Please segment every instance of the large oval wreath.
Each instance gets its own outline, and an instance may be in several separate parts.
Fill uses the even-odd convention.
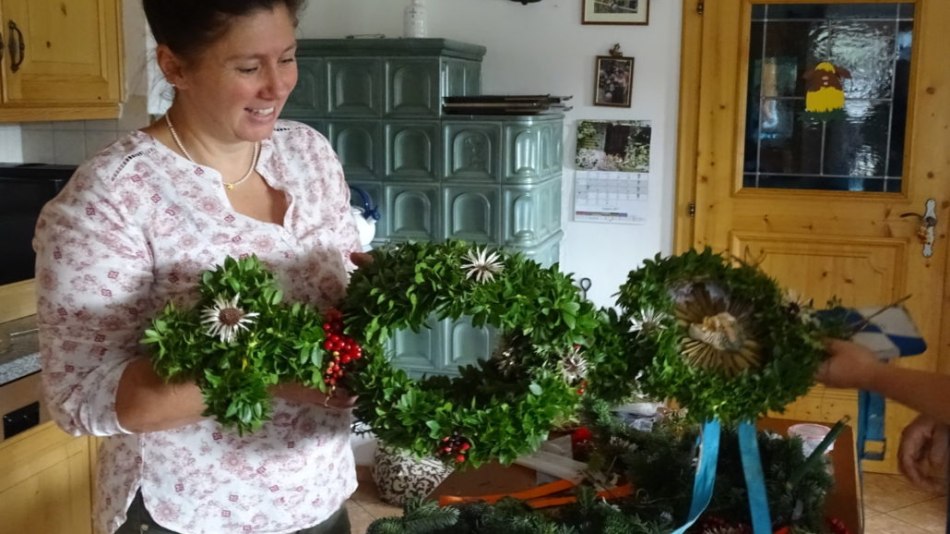
[[[347,333],[361,343],[365,357],[346,377],[345,384],[359,398],[354,415],[369,425],[381,442],[424,456],[433,454],[451,463],[475,466],[492,459],[508,464],[524,453],[535,451],[557,423],[575,414],[587,366],[584,353],[599,319],[592,305],[581,298],[570,277],[553,267],[545,268],[520,254],[484,248],[460,241],[441,243],[406,243],[372,250],[373,262],[354,272],[342,307]],[[387,339],[398,329],[421,329],[433,313],[441,319],[470,316],[474,326],[492,325],[500,330],[501,346],[476,366],[462,366],[458,377],[430,376],[417,381],[393,366],[385,349]]]
[[[754,266],[732,261],[707,249],[703,251],[692,251],[676,256],[647,260],[642,268],[630,272],[626,283],[620,287],[618,302],[630,330],[626,344],[632,373],[638,373],[641,391],[656,398],[675,399],[679,405],[686,408],[691,419],[700,421],[716,418],[727,424],[753,420],[771,410],[781,411],[789,403],[806,392],[813,383],[817,367],[824,356],[822,339],[838,334],[834,325],[820,322],[809,302],[802,302],[781,289],[776,282]]]

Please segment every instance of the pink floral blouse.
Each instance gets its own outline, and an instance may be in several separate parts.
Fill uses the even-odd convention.
[[[96,530],[112,534],[125,520],[126,511],[139,487],[153,519],[167,528],[184,533],[287,533],[317,524],[338,509],[356,488],[354,462],[349,444],[350,412],[295,404],[275,398],[273,418],[258,431],[241,437],[209,419],[170,431],[130,434],[119,426],[114,406],[118,382],[128,361],[145,353],[139,341],[148,322],[169,300],[186,307],[196,302],[198,274],[222,262],[225,257],[255,254],[278,276],[288,300],[306,301],[325,308],[344,296],[350,252],[361,250],[349,210],[349,194],[339,162],[325,138],[307,126],[281,120],[270,139],[263,141],[257,170],[271,186],[286,193],[290,204],[282,226],[250,218],[233,211],[216,171],[190,162],[142,131],[130,133],[81,166],[61,194],[43,209],[36,231],[38,309],[45,394],[54,420],[69,433],[105,436],[100,454],[94,515]]]

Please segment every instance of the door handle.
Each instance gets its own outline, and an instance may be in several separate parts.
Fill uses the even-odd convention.
[[[17,73],[25,57],[25,41],[22,33],[14,20],[9,20],[8,27],[10,31],[9,37],[8,48],[11,60],[11,71]],[[18,52],[17,57],[13,57]]]
[[[929,258],[933,255],[933,247],[935,239],[935,228],[937,223],[936,208],[936,199],[930,198],[925,203],[925,213],[922,215],[917,213],[911,212],[904,213],[900,215],[901,218],[912,217],[917,217],[920,222],[917,234],[923,246],[922,255]]]

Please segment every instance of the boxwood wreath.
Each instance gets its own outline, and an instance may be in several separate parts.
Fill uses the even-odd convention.
[[[823,339],[830,337],[846,337],[844,325],[819,321],[810,302],[804,302],[783,291],[776,282],[754,266],[731,260],[708,249],[645,261],[642,268],[632,271],[620,289],[617,301],[630,331],[625,343],[630,371],[639,375],[637,386],[649,397],[674,400],[686,409],[691,420],[702,421],[717,418],[727,425],[753,420],[771,410],[782,411],[787,404],[806,392],[813,383],[816,370],[824,356]]]
[[[354,412],[383,443],[423,456],[434,455],[455,466],[474,466],[496,459],[507,465],[523,454],[536,450],[552,428],[575,414],[588,367],[596,363],[588,350],[599,316],[590,303],[582,299],[570,276],[559,272],[556,266],[545,268],[520,254],[485,248],[459,241],[440,243],[406,243],[372,250],[373,262],[354,271],[342,308],[347,332],[362,345],[365,357],[345,379],[345,384],[359,399]],[[501,342],[490,358],[459,368],[459,377],[429,376],[417,381],[392,366],[384,346],[396,329],[422,329],[433,314],[440,319],[470,316],[473,326],[491,325],[499,330]]]
[[[345,373],[363,354],[359,345],[343,334],[343,322],[339,312],[331,309],[324,314],[304,303],[285,303],[274,277],[255,256],[239,259],[227,257],[222,265],[203,273],[199,285],[200,298],[193,306],[185,308],[169,303],[151,323],[142,342],[150,347],[153,367],[164,380],[174,382],[194,380],[201,390],[206,405],[205,416],[213,417],[225,427],[233,428],[242,433],[257,430],[270,416],[271,408],[269,388],[279,383],[294,382],[328,393],[334,389]]]

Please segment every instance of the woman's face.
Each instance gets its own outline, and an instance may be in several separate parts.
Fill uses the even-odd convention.
[[[202,130],[223,142],[258,141],[271,135],[276,120],[297,80],[295,24],[285,6],[281,4],[272,10],[258,10],[249,15],[233,18],[226,33],[190,62],[185,63],[181,71],[181,79],[174,81],[190,126]]]

